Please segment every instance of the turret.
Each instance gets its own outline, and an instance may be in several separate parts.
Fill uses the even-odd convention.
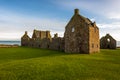
[[[25,31],[25,35],[27,35],[27,31]]]

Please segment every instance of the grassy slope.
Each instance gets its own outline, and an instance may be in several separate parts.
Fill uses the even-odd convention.
[[[48,50],[31,48],[25,48],[19,47],[21,48],[0,48],[0,80],[120,80],[120,49],[114,50],[101,50],[101,52],[99,53],[94,54],[90,55],[86,54],[69,54],[61,52]]]

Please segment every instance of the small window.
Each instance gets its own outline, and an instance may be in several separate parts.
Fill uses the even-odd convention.
[[[108,37],[107,42],[110,42],[110,39]]]
[[[94,48],[94,44],[92,44],[92,48]]]
[[[75,30],[73,26],[72,31],[73,33]]]
[[[98,49],[98,45],[97,43],[97,47]]]

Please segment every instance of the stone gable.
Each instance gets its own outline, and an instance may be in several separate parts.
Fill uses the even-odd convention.
[[[99,30],[95,23],[91,23],[93,22],[91,21],[87,18],[83,17],[84,16],[79,15],[79,10],[77,9],[75,9],[75,12],[73,16],[67,25],[65,29],[64,37],[65,39],[65,52],[70,53],[88,53],[99,52]]]
[[[106,36],[103,36],[100,40],[100,48],[103,49],[116,49],[116,41],[110,34],[106,34]]]

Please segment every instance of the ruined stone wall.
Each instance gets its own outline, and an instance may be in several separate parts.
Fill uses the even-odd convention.
[[[31,39],[31,40],[29,44],[31,44],[28,46],[33,47],[39,47],[40,45],[40,41],[42,41],[38,38],[35,38]]]
[[[64,51],[64,42],[63,38],[57,37],[59,38],[52,38],[52,41],[50,38],[38,39],[37,38],[35,39],[36,38],[32,39],[32,37],[29,41],[29,43],[28,41],[26,46],[33,47],[41,48],[46,49],[57,50]]]
[[[64,38],[61,38],[60,45],[60,51],[64,51],[65,49],[65,42]]]
[[[43,39],[46,38],[46,31],[40,31],[41,37],[39,38]]]
[[[50,45],[50,39],[49,38],[45,38],[41,40],[40,44],[40,48],[47,49],[49,49]]]
[[[95,26],[90,26],[89,29],[89,53],[99,52],[100,50],[100,46],[99,43],[100,45],[99,36],[99,29]]]
[[[51,38],[50,31],[45,31],[35,30],[33,31],[32,40],[34,38],[38,38],[42,39],[47,38]]]
[[[30,39],[28,46],[31,47],[35,47],[35,37],[34,39]]]
[[[108,33],[106,36],[101,38],[100,41],[100,48],[103,49],[116,49],[116,40],[112,38],[112,35],[111,37]]]
[[[57,50],[64,51],[64,42],[63,38],[58,37],[56,38],[52,38],[52,42],[50,44],[50,48],[48,49]]]
[[[47,38],[51,38],[50,31],[40,31],[40,38],[42,39]]]
[[[48,48],[50,44],[51,38],[50,31],[44,31],[34,30],[33,33],[32,38],[29,38],[28,34],[27,36],[27,31],[25,31],[25,33],[21,38],[21,46],[25,46],[34,47],[44,48]]]
[[[64,49],[64,43],[63,38],[58,37],[58,34],[56,34],[55,38],[51,38],[50,31],[42,31],[34,30],[33,33],[32,38],[29,38],[29,37],[25,31],[25,33],[21,39],[21,46],[25,46],[34,47],[48,49],[56,50],[60,50],[63,51]]]
[[[26,38],[28,39],[21,39],[21,46],[28,46],[30,41],[30,39]]]

